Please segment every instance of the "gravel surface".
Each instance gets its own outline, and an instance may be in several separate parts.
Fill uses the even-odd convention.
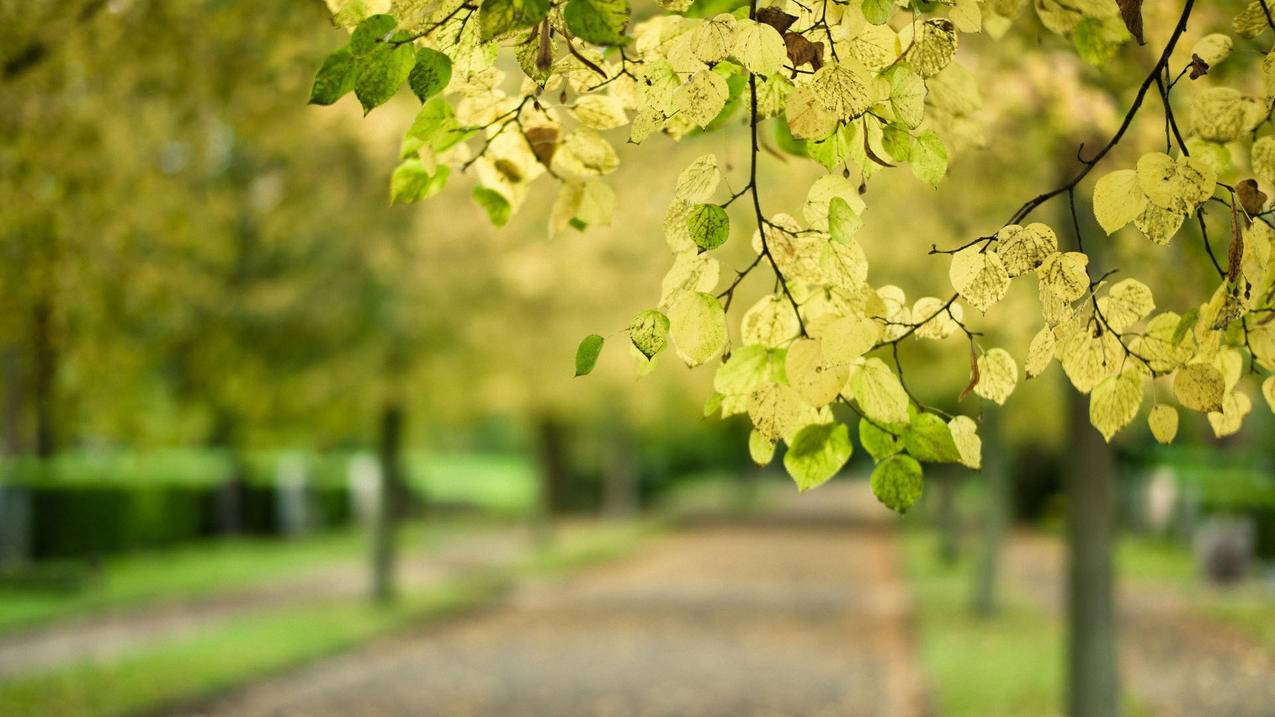
[[[900,578],[891,519],[864,495],[862,483],[825,489],[792,501],[772,520],[686,529],[658,539],[634,557],[557,582],[532,585],[498,607],[400,636],[256,685],[185,714],[234,715],[645,715],[888,715],[898,717],[922,714],[925,701],[912,651],[909,628],[910,602]]]
[[[1118,643],[1123,688],[1133,695],[1138,705],[1157,717],[1270,717],[1275,714],[1275,656],[1239,629],[1203,616],[1193,609],[1179,592],[1149,583],[1124,583],[1118,592]],[[1022,534],[1009,543],[1008,562],[1011,578],[1021,590],[1056,612],[1062,611],[1062,578],[1063,556],[1061,543],[1053,538]]]

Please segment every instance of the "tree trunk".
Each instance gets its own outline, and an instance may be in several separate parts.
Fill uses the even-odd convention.
[[[55,428],[54,387],[58,364],[57,350],[53,337],[53,308],[50,300],[46,296],[35,303],[32,314],[32,387],[35,415],[35,454],[42,459],[52,458],[57,449],[57,437]]]
[[[3,451],[6,456],[17,456],[23,452],[22,425],[24,394],[24,382],[21,375],[21,359],[19,349],[14,346],[8,346],[3,353],[3,378],[4,386],[3,411]]]
[[[982,439],[982,478],[984,482],[982,544],[970,606],[974,614],[986,617],[996,613],[1000,606],[999,581],[1005,531],[1008,521],[1008,473],[1006,467],[1008,463],[1003,453],[1005,448],[1001,440],[999,408],[990,408],[985,413],[981,429]]]
[[[949,566],[956,564],[959,560],[961,525],[956,503],[956,495],[958,487],[957,477],[949,473],[934,476],[937,504],[937,514],[936,518],[938,531],[937,555],[941,564]]]
[[[1118,693],[1115,610],[1112,555],[1116,503],[1114,486],[1116,472],[1113,454],[1098,432],[1089,424],[1087,398],[1072,392],[1069,409],[1070,452],[1066,477],[1068,565],[1067,588],[1068,626],[1068,714],[1074,717],[1115,717],[1118,713]]]
[[[567,463],[565,433],[562,423],[556,418],[546,414],[539,419],[537,427],[538,438],[537,451],[539,466],[539,487],[532,517],[533,537],[537,544],[546,545],[553,541],[553,515],[561,505],[567,481]]]
[[[608,431],[606,442],[603,512],[608,518],[622,520],[633,518],[638,511],[637,478],[634,462],[633,440],[630,430],[622,418],[617,418]]]
[[[397,529],[402,511],[401,440],[402,436],[403,410],[396,402],[390,402],[384,407],[381,420],[379,459],[381,470],[378,507],[373,528],[372,585],[373,597],[377,602],[386,603],[392,602],[396,595],[395,576],[395,565],[397,554]]]

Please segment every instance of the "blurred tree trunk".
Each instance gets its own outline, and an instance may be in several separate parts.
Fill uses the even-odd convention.
[[[957,483],[958,479],[956,475],[946,472],[935,476],[938,541],[938,557],[941,564],[951,566],[959,561],[961,525],[956,503]]]
[[[53,456],[57,449],[57,434],[55,424],[55,405],[54,388],[59,358],[53,335],[53,307],[51,299],[46,295],[39,298],[32,309],[32,390],[35,413],[35,454],[43,460]]]
[[[3,375],[4,387],[3,412],[3,450],[5,455],[16,456],[23,452],[22,419],[24,396],[24,384],[21,374],[21,359],[19,349],[15,346],[9,346],[3,352]]]
[[[617,417],[608,430],[605,451],[604,466],[605,470],[603,512],[608,518],[621,520],[632,518],[638,511],[637,474],[634,462],[633,438],[631,430],[623,418]]]
[[[1008,462],[1003,452],[1005,448],[1001,435],[999,409],[991,408],[985,412],[980,432],[982,436],[982,477],[984,484],[982,546],[976,571],[971,603],[971,610],[978,616],[991,616],[999,610],[1000,602],[999,581],[1003,556],[1004,536],[1008,520],[1008,500],[1009,478],[1007,468]]]
[[[1064,390],[1069,397],[1064,486],[1067,501],[1066,524],[1067,562],[1067,636],[1068,666],[1067,713],[1072,717],[1117,717],[1119,706],[1115,603],[1112,558],[1114,543],[1116,466],[1112,450],[1089,421],[1088,398],[1067,385]],[[1090,258],[1088,270],[1091,277],[1100,276],[1105,269],[1105,237],[1090,231],[1088,246],[1077,233],[1091,225],[1092,209],[1085,193],[1077,195],[1075,205],[1076,217],[1072,216],[1067,201],[1059,204],[1058,226],[1070,229],[1073,250],[1084,249]],[[1074,170],[1074,148],[1060,146],[1059,166],[1064,179]]]
[[[227,473],[217,492],[216,505],[216,530],[222,535],[236,535],[244,532],[244,495],[246,491],[247,467],[239,448],[237,422],[230,412],[223,409],[214,409],[215,413],[213,428],[208,439],[209,446],[226,452],[228,459]]]
[[[540,416],[537,421],[537,450],[539,482],[537,499],[532,518],[533,537],[538,544],[547,545],[553,541],[553,515],[561,507],[568,478],[568,461],[566,453],[566,438],[563,423],[556,417],[547,413]]]
[[[397,555],[397,528],[403,511],[402,462],[401,453],[403,410],[397,401],[390,400],[382,410],[380,431],[379,458],[381,469],[378,508],[373,528],[372,585],[373,597],[378,603],[390,603],[396,596],[395,575],[395,566]]]
[[[1112,559],[1115,516],[1115,462],[1111,449],[1089,422],[1087,398],[1070,391],[1069,454],[1066,473],[1068,566],[1067,586],[1068,630],[1068,714],[1074,717],[1115,717],[1118,713],[1118,694],[1115,603]]]

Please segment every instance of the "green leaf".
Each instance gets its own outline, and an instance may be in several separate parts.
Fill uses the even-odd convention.
[[[859,438],[863,447],[876,462],[880,461],[899,452],[901,445],[899,438],[893,434],[879,427],[868,419],[861,419],[859,425]]]
[[[422,106],[407,133],[406,137],[418,141],[436,152],[441,152],[468,138],[471,132],[461,129],[448,102],[440,96],[436,96]]]
[[[351,35],[349,46],[351,53],[357,58],[369,54],[391,35],[397,25],[397,20],[390,14],[378,14],[367,17],[359,24]]]
[[[825,139],[807,141],[805,148],[807,154],[822,165],[829,171],[833,171],[837,166],[843,163],[848,155],[857,136],[857,125],[851,124],[844,124]]]
[[[781,117],[774,122],[774,132],[776,144],[783,151],[796,156],[809,156],[809,141],[802,139],[798,139],[793,136],[787,122]]]
[[[649,360],[663,350],[667,344],[667,340],[670,323],[668,319],[661,311],[649,309],[638,313],[631,322],[628,329],[630,339],[635,348]]]
[[[447,55],[429,48],[421,48],[416,51],[415,64],[409,75],[408,82],[412,90],[422,103],[443,90],[450,81],[452,70],[452,61]]]
[[[912,147],[911,165],[914,175],[919,179],[933,186],[937,186],[947,173],[948,157],[946,149],[941,139],[931,130],[927,130],[918,136]]]
[[[549,0],[483,0],[479,13],[481,40],[487,41],[519,28],[530,28],[543,20],[547,15],[550,5]]]
[[[893,160],[900,162],[905,162],[911,160],[913,139],[908,129],[900,123],[889,123],[883,129],[883,136],[882,143],[886,151]]]
[[[829,234],[832,240],[841,243],[849,243],[863,222],[858,215],[851,209],[847,201],[842,196],[834,196],[829,200],[828,217]]]
[[[700,204],[693,208],[687,217],[687,225],[690,236],[696,245],[702,250],[706,251],[719,247],[729,239],[730,226],[729,217],[723,208],[714,204]]]
[[[802,492],[818,486],[833,477],[851,456],[853,448],[845,423],[809,425],[802,429],[792,441],[783,461],[785,468]]]
[[[444,165],[438,166],[435,174],[430,174],[422,161],[417,158],[409,158],[401,163],[395,170],[391,178],[391,203],[411,203],[437,194],[445,185],[451,169]]]
[[[919,413],[912,417],[908,427],[903,434],[903,443],[907,452],[920,461],[942,463],[960,462],[960,455],[948,424],[935,414],[929,413]]]
[[[354,88],[356,72],[356,60],[348,48],[341,48],[329,54],[316,74],[312,88],[309,103],[319,105],[331,105]]]
[[[896,512],[903,514],[920,498],[922,491],[922,466],[913,458],[906,455],[895,455],[879,463],[874,470],[870,480],[872,491],[879,501]]]
[[[627,0],[569,0],[564,11],[564,19],[571,34],[585,41],[602,45],[620,45],[625,43],[624,29],[631,13]]]
[[[868,22],[877,25],[885,24],[893,14],[896,7],[894,0],[865,0],[862,4],[862,11],[865,18]]]
[[[354,90],[362,105],[366,114],[376,107],[388,101],[409,76],[415,61],[415,54],[408,43],[396,46],[384,45],[378,47],[359,61],[359,66],[355,81]]]
[[[593,370],[602,349],[605,339],[599,335],[593,334],[584,338],[578,346],[575,359],[575,377],[587,375]]]
[[[491,223],[498,227],[505,225],[511,216],[511,206],[505,197],[497,191],[481,186],[475,186],[470,194],[477,205],[485,210]]]

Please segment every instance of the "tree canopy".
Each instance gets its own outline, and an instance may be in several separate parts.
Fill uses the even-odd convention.
[[[440,2],[328,0],[336,23],[351,30],[347,45],[334,49],[317,71],[310,102],[327,105],[352,92],[368,114],[406,86],[421,103],[403,137],[389,192],[394,203],[425,200],[462,173],[475,176],[470,196],[499,227],[523,206],[536,180],[557,182],[549,231],[585,230],[624,216],[606,179],[621,163],[614,132],[638,146],[660,133],[679,140],[745,126],[737,139],[748,147],[745,179],[715,154],[703,154],[681,170],[670,188],[664,230],[673,261],[651,303],[628,324],[588,335],[576,351],[575,374],[589,374],[601,354],[621,343],[644,375],[670,353],[690,367],[718,362],[705,415],[747,415],[754,427],[748,450],[763,465],[784,442],[784,465],[803,491],[835,475],[858,443],[878,462],[871,483],[881,502],[903,513],[921,495],[921,462],[981,463],[977,420],[945,411],[909,386],[899,348],[906,342],[965,341],[969,380],[956,403],[971,395],[999,405],[1010,399],[1022,376],[1037,377],[1057,360],[1074,389],[1089,396],[1090,423],[1108,440],[1134,420],[1150,394],[1149,429],[1162,443],[1174,440],[1181,410],[1203,414],[1218,437],[1238,431],[1253,402],[1240,379],[1255,373],[1267,404],[1275,406],[1275,293],[1272,286],[1270,192],[1275,184],[1275,136],[1268,133],[1275,87],[1275,56],[1262,44],[1275,22],[1263,0],[1227,13],[1197,12],[1194,0],[1144,16],[1140,2],[952,2],[662,0],[649,16],[635,18],[627,0],[444,0]],[[1131,67],[1134,92],[1114,129],[1079,146],[1057,185],[1034,191],[1003,177],[1004,220],[953,246],[939,246],[900,229],[895,252],[911,262],[946,261],[950,294],[909,298],[891,277],[875,274],[855,234],[873,218],[871,185],[888,170],[910,171],[922,189],[941,184],[958,155],[987,141],[979,111],[988,88],[978,70],[983,48],[1012,41],[1016,32],[1054,35],[1114,83]],[[1106,259],[1116,236],[1183,257],[1182,242],[1199,241],[1214,278],[1198,295],[1171,289],[1169,306],[1152,292],[1153,258],[1116,267]],[[758,167],[768,158],[802,157],[821,167],[801,206],[765,207],[769,188],[784,180]],[[1007,319],[1035,324],[1027,346],[990,346],[983,330]],[[739,235],[751,237],[752,258],[741,269],[722,271],[720,251]],[[740,284],[756,272],[770,276],[774,289],[749,306],[735,303]],[[1162,109],[1163,146],[1138,128],[1154,103]],[[1037,299],[1030,308],[1002,303],[1014,284],[1033,284]],[[1066,207],[1052,226],[1040,211],[1053,201]],[[1116,149],[1125,140],[1147,143],[1129,157]]]

